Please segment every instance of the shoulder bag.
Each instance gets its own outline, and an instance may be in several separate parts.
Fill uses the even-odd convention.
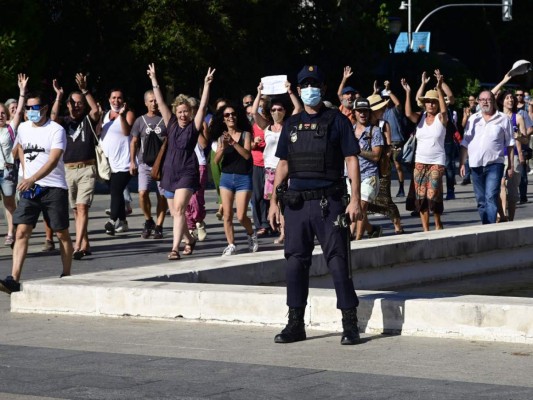
[[[157,180],[155,181],[160,181],[162,177],[162,170],[168,146],[168,137],[164,137],[164,139],[158,154],[152,167],[151,174],[152,179]]]
[[[416,144],[416,136],[414,133],[407,141],[404,145],[402,149],[402,155],[401,162],[405,164],[409,164],[413,163],[415,158]]]
[[[100,144],[100,141],[93,128],[90,120],[87,120],[91,129],[93,133],[95,140],[95,151],[96,157],[97,171],[99,178],[105,181],[110,180],[111,173],[111,169],[108,158],[106,156]],[[87,116],[88,119],[90,118]]]

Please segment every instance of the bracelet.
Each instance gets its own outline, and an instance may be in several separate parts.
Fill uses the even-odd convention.
[[[83,95],[89,94],[87,93],[90,92],[86,89],[82,90],[81,91]]]
[[[24,95],[19,95],[19,97],[23,98],[27,97]]]
[[[55,101],[55,102],[59,102],[62,100],[60,98],[56,98]]]
[[[153,85],[154,90],[155,89],[159,88],[159,85]]]

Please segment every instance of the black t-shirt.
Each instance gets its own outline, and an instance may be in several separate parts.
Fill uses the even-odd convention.
[[[229,146],[224,149],[222,162],[221,165],[221,171],[225,173],[247,175],[252,173],[252,168],[253,164],[251,155],[249,159],[245,159],[233,146]],[[244,147],[245,137],[245,132],[242,132],[238,142],[240,146]]]
[[[64,128],[66,132],[67,142],[66,149],[63,155],[63,161],[66,163],[71,163],[91,160],[95,159],[95,140],[89,116],[87,116],[82,119],[77,121],[68,116],[63,119],[61,124]]]

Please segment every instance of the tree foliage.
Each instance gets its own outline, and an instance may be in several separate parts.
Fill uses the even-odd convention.
[[[528,26],[526,15],[531,15],[533,1],[516,0],[513,13],[515,20],[511,23],[501,23],[501,11],[498,7],[444,10],[429,19],[422,29],[432,31],[432,54],[413,54],[390,56],[389,48],[388,17],[397,16],[404,20],[403,31],[407,29],[407,14],[398,10],[399,0],[112,0],[40,0],[1,0],[3,13],[0,41],[0,99],[12,97],[16,87],[16,72],[29,73],[31,88],[50,88],[52,79],[57,78],[67,91],[75,88],[74,76],[76,72],[89,73],[89,82],[100,101],[105,101],[107,91],[113,87],[123,87],[129,104],[142,104],[142,94],[150,85],[145,73],[148,63],[155,62],[159,77],[171,96],[181,92],[199,96],[207,66],[216,67],[216,83],[213,87],[213,97],[222,96],[235,99],[246,93],[254,93],[261,76],[286,73],[294,84],[297,72],[305,63],[321,65],[328,79],[329,97],[333,99],[344,65],[350,65],[355,72],[350,83],[366,93],[370,91],[374,79],[390,79],[396,85],[401,77],[417,78],[422,70],[430,71],[440,66],[445,76],[453,82],[457,94],[464,87],[467,77],[498,82],[515,60],[530,57],[532,46],[526,36],[517,41],[517,32],[527,32]],[[413,27],[430,11],[443,3],[437,0],[413,1]],[[447,3],[457,3],[461,0],[448,0]]]

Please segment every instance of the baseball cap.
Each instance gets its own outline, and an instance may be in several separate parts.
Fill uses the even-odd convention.
[[[324,75],[323,75],[321,70],[319,69],[317,65],[305,65],[300,71],[297,76],[298,84],[302,83],[305,79],[310,79],[308,78],[314,79],[319,82],[322,83],[324,82]]]
[[[355,100],[354,105],[354,109],[357,110],[362,110],[366,109],[369,110],[370,108],[370,102],[365,98],[359,98]]]
[[[343,95],[349,93],[357,93],[358,91],[354,89],[354,88],[350,86],[347,86],[343,88],[342,93]]]

